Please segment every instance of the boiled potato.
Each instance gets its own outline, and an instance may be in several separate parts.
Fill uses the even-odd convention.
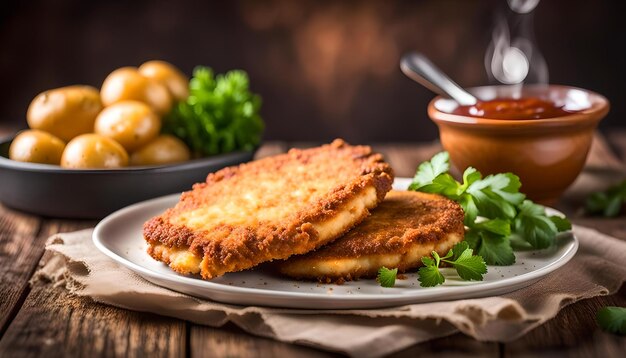
[[[164,61],[147,61],[139,67],[139,72],[145,76],[156,80],[164,84],[167,88],[172,98],[178,101],[185,101],[189,95],[189,80],[180,70],[169,63]]]
[[[180,162],[189,160],[191,155],[190,151],[183,141],[171,135],[160,135],[152,141],[136,151],[131,155],[130,160],[131,165],[159,165]]]
[[[135,67],[124,67],[111,72],[102,85],[100,94],[104,105],[109,106],[115,103],[126,100],[134,100],[146,103],[159,115],[163,115],[169,112],[172,106],[172,99],[165,85],[154,79],[143,76]]]
[[[61,157],[65,147],[65,143],[60,139],[46,132],[38,130],[24,130],[14,138],[9,149],[9,158],[16,161],[59,165],[61,161]]]
[[[68,141],[78,135],[86,133],[92,132],[95,118],[102,108],[100,97],[98,90],[89,86],[76,85],[49,90],[38,95],[31,103],[27,112],[27,121],[30,128],[42,130],[50,133],[65,141]]]
[[[99,134],[113,139],[122,145],[127,151],[131,152],[147,143],[156,137],[160,131],[161,125],[160,119],[152,110],[149,106],[141,102],[135,101],[122,101],[105,108],[98,116],[95,123],[95,132]]]
[[[71,140],[66,146],[61,159],[61,166],[67,168],[81,169],[100,168],[117,168],[127,166],[129,158],[127,153],[123,147],[113,139],[96,134],[83,134]]]

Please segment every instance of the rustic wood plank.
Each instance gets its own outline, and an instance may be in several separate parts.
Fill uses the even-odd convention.
[[[86,357],[109,356],[183,357],[186,351],[186,326],[184,322],[151,314],[128,311],[96,303],[86,298],[72,296],[63,288],[43,283],[36,283],[32,289],[22,308],[0,342],[0,357],[18,357],[81,356]]]
[[[287,145],[285,142],[275,141],[270,141],[272,142],[267,142],[262,145],[257,152],[254,159],[259,159],[283,153],[287,150]]]
[[[392,167],[396,176],[399,177],[413,177],[420,163],[431,158],[435,154],[442,150],[441,145],[437,142],[433,142],[431,143],[409,144],[373,144],[372,147],[374,150],[383,154],[386,160]]]
[[[0,338],[6,329],[8,324],[19,308],[25,296],[29,280],[43,252],[38,234],[41,226],[41,220],[34,216],[14,211],[6,208],[0,204]]]
[[[612,146],[608,141],[606,137],[599,132],[596,132],[585,164],[585,169],[589,170],[598,169],[620,171],[626,173],[626,167],[617,154],[613,151]]]
[[[9,235],[35,235],[39,230],[41,224],[41,220],[39,217],[8,208],[0,204],[0,232]]]
[[[623,163],[626,163],[626,130],[613,130],[607,133],[606,132],[606,137],[609,144],[614,150]]]
[[[601,133],[597,132],[594,137],[594,140],[583,171],[576,180],[567,190],[558,203],[557,208],[574,220],[581,219],[593,227],[598,227],[596,223],[592,220],[585,219],[584,207],[586,199],[593,193],[605,189],[626,177],[626,162],[621,159],[619,153],[615,153],[612,148],[618,148],[612,141],[603,136]],[[598,223],[603,223],[600,217]],[[626,135],[623,140],[626,141]]]
[[[325,142],[305,141],[298,141],[294,142],[288,142],[286,143],[287,147],[287,149],[296,148],[303,149],[318,146],[329,143],[330,142]]]
[[[313,349],[308,347],[285,343],[255,336],[249,334],[232,324],[228,324],[220,328],[213,328],[204,326],[192,325],[190,333],[190,347],[191,357],[204,357],[209,356],[217,358],[238,357],[301,357],[305,358],[322,357],[332,357],[337,355]]]
[[[528,333],[523,337],[513,342],[504,345],[505,356],[514,357],[551,357],[555,356],[572,357],[623,357],[626,350],[626,338],[604,332],[597,326],[595,318],[598,310],[605,306],[626,306],[626,286],[624,286],[618,294],[604,297],[599,297],[578,302],[566,307],[552,320]]]
[[[595,229],[601,232],[606,234],[626,241],[626,222],[625,215],[623,214],[618,217],[614,218],[592,217],[576,217],[572,218],[572,222],[577,225],[588,227]]]
[[[60,233],[76,231],[88,228],[94,228],[98,222],[97,220],[79,220],[57,219],[48,219],[44,221],[41,230],[40,235],[45,239],[57,233]],[[45,246],[45,241],[43,243]]]
[[[394,357],[402,358],[421,357],[500,357],[500,344],[492,342],[480,342],[461,333],[457,333],[450,336],[432,340],[421,344],[415,345],[395,354]]]
[[[1,125],[0,126],[0,138],[8,137],[10,135],[16,132],[16,128],[3,124]]]
[[[394,170],[396,176],[401,177],[411,177],[414,175],[418,165],[423,161],[430,159],[433,155],[442,150],[441,145],[436,141],[431,143],[406,143],[402,144],[384,143],[376,143],[370,144],[373,150],[382,154],[387,162],[391,165]],[[291,142],[286,144],[288,148],[309,148],[323,144],[318,142]]]
[[[0,357],[35,356],[47,357],[51,354],[69,356],[142,356],[173,357],[184,356],[186,352],[186,323],[182,321],[150,314],[129,311],[96,303],[89,299],[70,295],[64,288],[54,287],[51,283],[37,282],[28,293],[23,305],[7,329],[0,342]],[[41,227],[35,249],[43,251],[45,239],[54,233],[72,231],[95,226],[95,221],[79,220],[47,220]]]

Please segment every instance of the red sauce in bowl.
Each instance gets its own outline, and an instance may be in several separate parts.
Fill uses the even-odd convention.
[[[461,115],[494,119],[517,120],[540,119],[558,117],[568,115],[578,111],[567,110],[553,102],[539,98],[533,97],[527,97],[518,99],[508,98],[501,98],[485,101],[479,101],[476,105],[462,106],[458,107],[451,113]]]

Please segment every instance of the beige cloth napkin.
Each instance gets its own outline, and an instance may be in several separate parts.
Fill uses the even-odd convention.
[[[580,241],[579,251],[568,264],[533,285],[502,296],[401,306],[393,308],[372,310],[307,310],[236,306],[199,299],[154,285],[127,269],[118,265],[97,250],[91,240],[92,229],[56,235],[49,239],[46,249],[53,253],[52,257],[38,272],[35,278],[51,280],[59,285],[64,285],[74,294],[90,297],[96,301],[132,310],[152,312],[211,326],[219,326],[231,321],[250,333],[283,341],[307,345],[360,357],[377,357],[397,351],[417,343],[452,334],[458,331],[482,341],[511,341],[552,318],[566,305],[582,299],[613,293],[618,290],[626,279],[626,243],[591,229],[575,226],[574,231]]]

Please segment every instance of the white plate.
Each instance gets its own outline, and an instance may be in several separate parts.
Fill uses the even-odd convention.
[[[167,208],[175,205],[180,195],[171,195],[139,203],[120,210],[103,219],[96,227],[92,237],[96,247],[109,257],[139,274],[149,281],[167,288],[199,297],[232,304],[315,309],[334,309],[377,308],[424,302],[441,301],[497,295],[516,290],[529,285],[568,262],[578,250],[578,241],[571,232],[559,235],[556,246],[540,251],[516,251],[516,263],[511,266],[489,266],[483,281],[463,281],[455,278],[448,269],[443,269],[446,280],[444,285],[432,288],[420,288],[416,273],[406,274],[406,279],[397,280],[395,288],[383,288],[374,279],[364,279],[339,285],[297,281],[275,275],[260,269],[228,274],[210,281],[203,280],[198,277],[179,275],[160,262],[153,260],[146,252],[146,244],[142,236],[142,225],[148,219],[163,212]],[[405,190],[411,180],[406,178],[397,178],[394,184],[395,190]]]

